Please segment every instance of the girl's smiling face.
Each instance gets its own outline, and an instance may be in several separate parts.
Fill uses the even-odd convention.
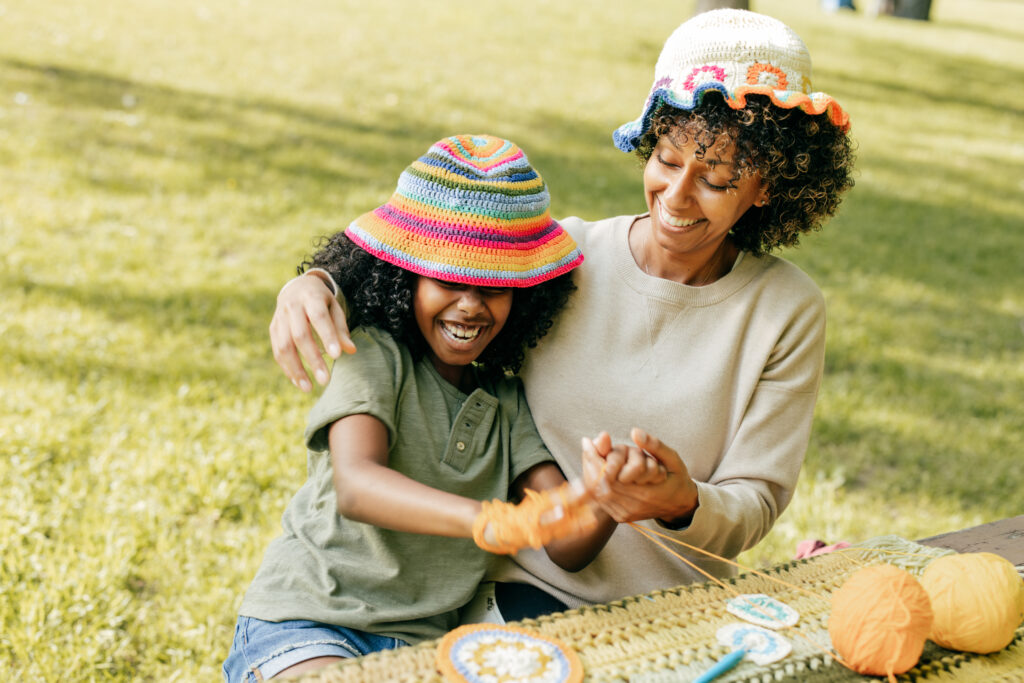
[[[652,237],[663,250],[676,257],[691,255],[700,258],[710,256],[722,244],[732,227],[752,205],[766,201],[766,192],[757,172],[742,172],[733,161],[732,143],[713,144],[701,155],[693,136],[674,131],[660,137],[645,167],[644,176],[645,197],[651,216]]]
[[[498,335],[508,318],[513,300],[512,288],[481,287],[418,276],[413,299],[413,308],[418,327],[429,347],[428,355],[441,376],[456,387],[463,388],[464,381],[468,382],[465,368],[477,359],[491,341]]]

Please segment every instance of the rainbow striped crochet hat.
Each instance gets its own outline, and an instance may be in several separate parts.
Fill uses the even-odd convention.
[[[746,106],[746,95],[767,95],[775,105],[787,109],[797,107],[810,115],[827,114],[832,123],[845,132],[849,129],[849,116],[832,97],[824,93],[812,91],[810,55],[804,43],[794,31],[777,19],[745,10],[720,9],[701,13],[679,26],[667,40],[656,64],[654,82],[640,117],[619,127],[613,134],[615,145],[623,151],[633,151],[650,126],[651,117],[661,104],[690,111],[699,105],[705,93],[712,90],[720,92],[730,107],[740,110]]]
[[[344,233],[366,251],[391,264],[427,277],[479,286],[500,287],[528,287],[550,280],[577,267],[584,259],[574,240],[549,214],[550,197],[542,178],[531,166],[523,151],[510,141],[486,135],[457,135],[440,140],[400,175],[396,191],[386,204],[354,220]]]

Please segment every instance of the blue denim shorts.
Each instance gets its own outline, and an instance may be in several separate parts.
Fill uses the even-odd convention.
[[[297,620],[271,622],[239,615],[231,650],[223,666],[226,683],[254,683],[271,678],[285,669],[305,660],[324,656],[355,657],[381,650],[392,649],[407,645],[403,640],[313,621]]]

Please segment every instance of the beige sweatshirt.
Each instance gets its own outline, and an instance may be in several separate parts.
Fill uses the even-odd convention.
[[[580,438],[608,430],[616,442],[628,443],[629,428],[640,426],[680,453],[699,489],[699,507],[689,528],[671,533],[685,542],[731,559],[763,538],[792,497],[807,445],[823,366],[825,318],[823,297],[814,283],[793,264],[772,256],[757,258],[745,254],[725,277],[705,287],[692,287],[648,276],[634,263],[626,237],[636,216],[623,216],[592,223],[572,217],[561,222],[580,245],[586,259],[576,272],[577,291],[538,348],[530,350],[521,376],[538,431],[568,477],[580,474]],[[699,580],[702,576],[628,526],[620,526],[595,562],[577,574],[566,573],[550,562],[544,551],[525,551],[499,564],[491,578],[535,584],[573,606],[588,602],[601,602]],[[715,576],[732,575],[731,566],[676,547]],[[644,523],[665,532],[654,521]]]

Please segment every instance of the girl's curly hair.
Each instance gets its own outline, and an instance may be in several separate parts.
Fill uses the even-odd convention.
[[[732,143],[735,147],[735,161],[739,174],[759,172],[770,199],[764,207],[752,207],[733,226],[730,235],[736,246],[758,256],[780,247],[797,245],[801,235],[821,228],[826,218],[836,213],[843,193],[854,185],[852,174],[854,156],[850,137],[823,115],[809,115],[798,109],[784,109],[773,104],[767,96],[748,95],[744,109],[736,110],[727,105],[720,93],[711,91],[705,94],[700,104],[690,112],[664,105],[654,112],[648,132],[640,139],[636,152],[643,163],[648,162],[660,137],[668,134],[673,140],[696,141],[699,159],[711,148]]]
[[[329,238],[323,236],[317,243],[317,251],[298,266],[299,275],[312,267],[323,268],[331,274],[344,296],[348,306],[348,321],[351,326],[373,326],[390,333],[396,340],[409,348],[414,358],[422,357],[428,347],[418,327],[413,311],[413,301],[418,275],[382,260],[364,250],[347,237],[342,231]],[[513,288],[513,300],[510,314],[502,329],[476,361],[479,372],[491,379],[519,372],[525,357],[525,349],[534,347],[552,326],[554,318],[563,307],[576,287],[569,272],[540,284],[524,288]]]

